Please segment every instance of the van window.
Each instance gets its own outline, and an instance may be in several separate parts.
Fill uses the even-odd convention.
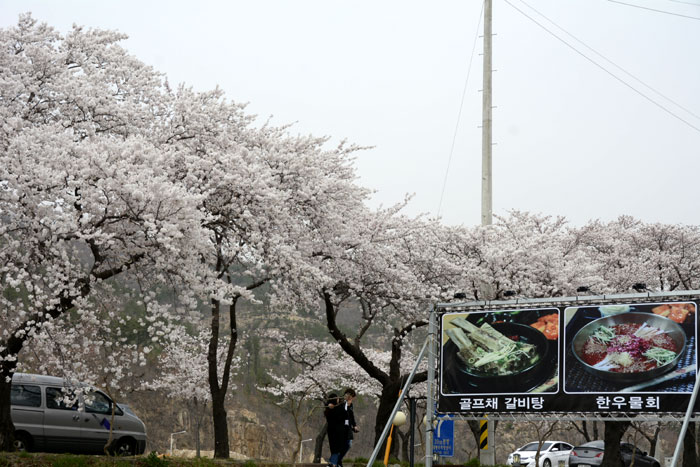
[[[70,398],[73,394],[68,394],[64,392],[62,388],[54,387],[46,387],[46,407],[50,409],[60,409],[73,410],[77,409],[77,402],[71,405],[67,405],[64,400],[68,395]]]
[[[41,389],[39,386],[33,385],[13,384],[11,388],[11,405],[34,407],[41,407]]]
[[[85,408],[86,412],[94,413],[107,414],[111,414],[111,400],[105,395],[99,392],[91,392],[85,396]]]

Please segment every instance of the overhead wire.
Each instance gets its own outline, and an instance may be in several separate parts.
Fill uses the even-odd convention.
[[[679,0],[668,0],[668,1],[676,3],[686,4],[700,7],[700,4],[692,2],[690,2]]]
[[[509,5],[524,16],[529,19],[565,45],[594,65],[599,68],[619,82],[647,100],[667,113],[685,124],[696,131],[700,133],[700,126],[695,125],[645,94],[588,56],[582,52],[538,21],[516,6],[509,0],[505,0],[503,1]]]
[[[560,30],[575,40],[583,46],[597,55],[601,58],[632,78],[645,87],[664,99],[696,118],[700,120],[700,115],[687,108],[643,81],[639,78],[602,54],[562,27],[532,6],[523,0],[519,1],[525,5]]]
[[[700,4],[692,2],[685,1],[679,0],[666,0],[668,1],[676,3],[680,3],[685,4],[696,6],[700,6]]]
[[[667,11],[663,10],[655,9],[638,5],[628,3],[616,0],[607,0],[610,2],[628,6],[646,10],[665,14],[682,17],[696,20],[700,20],[700,17],[691,16]]]
[[[454,131],[446,169],[442,187],[436,217],[440,216],[441,209],[449,173],[460,122],[466,93],[473,62],[474,54],[479,35],[482,18],[483,18],[484,2],[482,2],[481,12],[480,13],[473,44],[465,81],[462,94],[460,105]]]

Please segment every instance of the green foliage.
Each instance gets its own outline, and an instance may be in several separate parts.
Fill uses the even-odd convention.
[[[169,462],[163,458],[159,458],[156,452],[152,451],[144,460],[143,464],[147,467],[159,467],[168,466]]]
[[[247,460],[243,463],[243,467],[256,467],[257,465],[255,461],[251,460]]]
[[[204,458],[200,457],[201,458],[196,458],[192,459],[190,463],[188,465],[194,466],[197,467],[208,467],[218,465],[214,460],[208,458]]]
[[[53,460],[51,465],[54,467],[81,467],[88,466],[85,456],[69,455],[64,455]]]
[[[473,458],[466,463],[465,464],[466,467],[480,467],[481,465],[481,464],[478,458]]]
[[[22,458],[28,458],[32,456],[26,451],[22,451],[19,453],[19,457]]]
[[[110,463],[109,464],[110,467],[133,467],[134,463],[132,461],[124,459],[116,459],[112,458]]]

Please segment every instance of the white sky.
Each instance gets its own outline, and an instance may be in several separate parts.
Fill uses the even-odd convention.
[[[18,13],[31,11],[36,18],[64,31],[75,24],[118,30],[131,36],[123,45],[135,56],[168,75],[171,84],[184,82],[201,91],[219,85],[233,101],[249,102],[248,111],[277,124],[297,122],[291,130],[374,147],[357,155],[360,183],[377,191],[372,203],[388,205],[400,201],[406,193],[416,193],[407,214],[437,213],[469,64],[482,6],[481,1],[307,0],[159,1],[105,0],[0,0],[0,27],[16,24]],[[493,202],[495,215],[514,209],[565,216],[575,224],[629,214],[648,222],[700,224],[696,181],[700,163],[700,116],[700,88],[700,0],[619,0],[637,7],[605,0],[494,0],[494,98]],[[441,208],[445,223],[472,225],[480,223],[481,111],[482,39],[478,37]],[[528,7],[533,7],[560,27],[692,113],[665,100],[589,50]],[[516,6],[623,80],[616,80],[516,10]],[[632,86],[685,121],[688,125],[628,87]]]

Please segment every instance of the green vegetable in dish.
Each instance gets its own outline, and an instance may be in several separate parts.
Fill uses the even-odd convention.
[[[655,361],[659,367],[667,364],[671,362],[677,355],[675,352],[665,349],[657,347],[652,347],[643,354],[647,359]]]
[[[456,327],[445,331],[450,338],[458,348],[458,356],[472,371],[486,375],[504,375],[516,373],[539,361],[541,357],[538,353],[535,345],[512,340],[502,334],[486,323],[479,327],[458,316],[452,322]]]
[[[595,339],[605,344],[609,343],[616,336],[615,332],[612,328],[605,326],[600,326],[594,333],[592,336]]]

